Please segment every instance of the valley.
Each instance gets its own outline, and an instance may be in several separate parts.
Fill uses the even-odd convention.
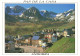
[[[23,8],[25,7],[17,5],[15,6],[6,6],[5,9],[5,47],[6,45],[5,50],[5,52],[8,53],[36,53],[34,52],[41,53],[74,53],[75,51],[75,9],[73,9],[65,10],[65,11],[61,13],[57,13],[53,11],[43,10],[45,9],[41,10],[38,10],[40,9],[34,6],[27,8]]]

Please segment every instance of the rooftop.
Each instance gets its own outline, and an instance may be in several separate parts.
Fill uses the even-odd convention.
[[[34,36],[33,35],[32,40],[39,40],[40,36]]]

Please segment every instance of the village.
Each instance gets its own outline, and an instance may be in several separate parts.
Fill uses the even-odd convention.
[[[72,38],[70,37],[75,35],[75,27],[73,27],[69,29],[65,29],[62,31],[51,29],[45,29],[41,31],[33,32],[32,35],[26,35],[20,36],[22,35],[14,36],[10,36],[12,35],[5,36],[5,53],[44,53],[45,50],[53,45],[54,43],[55,42],[59,40],[64,37],[67,38]]]

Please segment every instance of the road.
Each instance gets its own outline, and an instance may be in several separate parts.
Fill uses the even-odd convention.
[[[30,46],[24,45],[26,46],[19,46],[19,48],[23,48],[24,49],[24,53],[43,53],[43,48],[41,47]]]

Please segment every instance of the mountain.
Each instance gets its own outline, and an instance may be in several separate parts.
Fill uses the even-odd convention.
[[[57,13],[50,11],[50,12],[46,10],[41,10],[40,13],[43,17],[50,18],[54,18],[55,17]]]
[[[37,8],[33,7],[28,8],[26,9],[22,7],[17,5],[18,6],[11,7],[9,6],[8,5],[5,9],[6,14],[13,15],[20,15],[24,14],[26,16],[30,17],[31,16],[32,17],[43,18],[43,17],[48,18],[54,18],[56,14],[55,12],[51,12],[50,10],[50,12],[46,10],[39,11]],[[43,14],[43,15],[42,16],[42,14]]]
[[[67,22],[75,20],[75,10],[71,9],[63,13],[58,13],[54,19],[54,20],[67,21],[69,21]]]
[[[5,12],[6,14],[11,13],[11,9],[8,5],[5,9]]]
[[[5,9],[5,13],[11,15],[19,15],[25,11],[26,9],[20,6],[17,5],[13,7],[7,6]]]
[[[71,22],[71,21],[75,20],[75,10],[71,9],[62,13],[56,13],[51,11],[43,10],[40,11],[36,7],[30,7],[30,8],[25,9],[25,8],[17,5],[15,6],[14,7],[8,6],[5,8],[5,13],[9,15],[8,19],[10,17],[13,17],[14,16],[14,18],[16,18],[16,21],[18,19],[18,21],[29,21],[29,22],[46,21],[46,20],[51,20],[51,21],[65,21],[65,22]],[[6,16],[6,18],[8,17]],[[9,16],[12,15],[12,16]],[[11,19],[10,20],[11,20]],[[9,20],[8,21],[9,21]]]
[[[14,13],[21,13],[25,11],[26,9],[22,7],[17,5],[17,6],[14,7],[13,10]]]
[[[43,16],[40,14],[39,10],[35,7],[32,7],[28,8],[25,12],[24,10],[23,14],[26,18],[27,16],[30,21],[35,21],[44,20]]]
[[[38,17],[41,17],[41,14],[40,14],[38,9],[34,7],[32,7],[28,9],[24,12],[22,13],[26,16],[30,16],[29,17],[31,16],[40,18]]]

